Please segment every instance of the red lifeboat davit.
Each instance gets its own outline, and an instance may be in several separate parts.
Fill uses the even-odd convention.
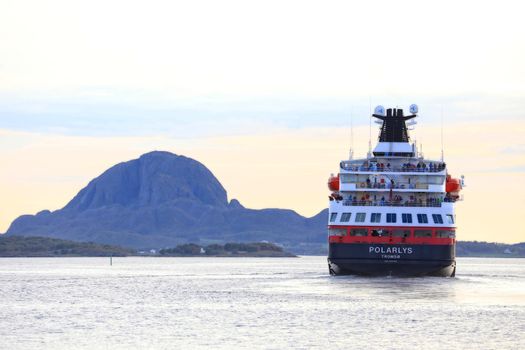
[[[458,179],[453,178],[449,175],[447,175],[446,188],[446,192],[449,193],[455,193],[459,192],[462,188],[460,180]]]
[[[328,187],[330,191],[339,191],[340,186],[339,185],[339,175],[338,173],[335,177],[333,174],[329,177],[328,182]]]

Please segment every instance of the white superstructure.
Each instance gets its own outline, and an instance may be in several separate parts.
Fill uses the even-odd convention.
[[[397,227],[444,228],[453,229],[447,234],[452,235],[455,227],[454,204],[459,198],[458,192],[461,188],[461,182],[448,176],[446,165],[442,160],[429,160],[418,154],[416,144],[410,143],[405,121],[409,120],[412,126],[416,115],[404,116],[401,109],[389,109],[385,116],[384,109],[378,106],[374,115],[382,126],[379,141],[373,152],[366,158],[341,161],[339,175],[328,180],[332,192],[329,208],[329,226],[338,225],[377,227]],[[411,105],[411,111],[418,110]]]

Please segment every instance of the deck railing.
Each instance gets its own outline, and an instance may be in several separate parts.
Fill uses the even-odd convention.
[[[436,164],[432,163],[433,165],[431,168],[429,163],[423,166],[419,167],[416,165],[405,166],[399,167],[386,166],[382,167],[375,165],[360,165],[348,163],[344,161],[340,163],[340,168],[344,170],[350,171],[363,172],[410,172],[433,173],[442,172],[446,168],[444,164]]]
[[[343,206],[375,206],[398,207],[441,207],[441,202],[438,201],[434,202],[421,203],[417,202],[404,202],[382,201],[356,201],[344,200],[341,201]]]
[[[410,183],[395,183],[393,187],[391,183],[380,183],[354,182],[350,182],[342,181],[343,184],[355,184],[357,189],[388,189],[386,190],[394,189],[398,189],[429,190],[429,184],[425,184],[417,183],[416,184]]]

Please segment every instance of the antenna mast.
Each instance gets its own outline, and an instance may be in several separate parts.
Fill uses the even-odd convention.
[[[349,156],[349,160],[352,160],[353,158],[353,142],[354,138],[353,127],[353,108],[351,108],[350,117],[351,130],[350,135],[350,145]]]
[[[367,158],[370,159],[372,154],[371,133],[372,135],[372,108],[371,97],[369,97],[369,138],[368,147],[369,145],[368,151]]]
[[[441,161],[444,162],[444,146],[443,129],[444,124],[443,109],[443,105],[441,105]]]

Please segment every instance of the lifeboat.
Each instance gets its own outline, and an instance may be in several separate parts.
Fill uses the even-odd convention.
[[[453,178],[449,175],[447,175],[446,188],[446,192],[449,193],[456,193],[460,191],[462,189],[460,180],[458,179]]]
[[[339,175],[338,173],[335,177],[333,174],[329,177],[328,182],[328,186],[329,190],[335,192],[335,191],[339,191],[340,186],[339,185]]]

